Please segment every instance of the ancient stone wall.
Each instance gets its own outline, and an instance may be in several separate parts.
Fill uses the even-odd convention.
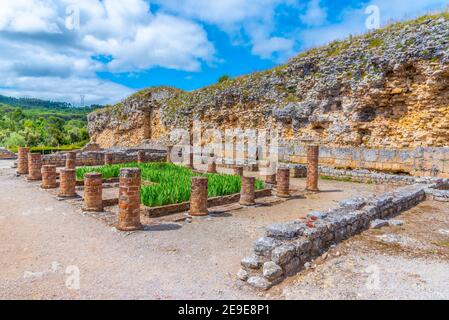
[[[389,173],[404,173],[416,176],[433,176],[445,178],[449,177],[449,148],[427,148],[405,149],[375,149],[348,147],[344,147],[336,148],[324,146],[320,148],[319,163],[322,166],[347,169],[363,169],[372,170]],[[299,144],[296,146],[287,146],[281,150],[284,160],[304,164],[307,162],[307,155],[306,148]]]
[[[305,52],[292,59],[286,64],[270,70],[236,78],[190,92],[164,87],[155,87],[142,90],[115,106],[99,110],[89,115],[89,131],[92,139],[103,147],[118,146],[136,146],[147,140],[162,142],[168,140],[168,133],[175,128],[188,129],[193,118],[200,120],[205,127],[223,130],[239,128],[263,129],[282,127],[282,138],[286,141],[311,139],[327,147],[354,147],[402,149],[422,147],[440,147],[449,146],[449,42],[449,15],[441,14],[392,25],[359,37],[354,37]]]
[[[99,152],[87,152],[77,153],[76,158],[76,166],[95,166],[104,165],[105,158],[105,154],[111,154],[112,158],[112,164],[128,163],[133,162],[137,162],[138,158],[138,149],[128,149],[130,150],[120,151],[106,150]],[[55,165],[59,167],[64,167],[66,163],[66,153],[54,153],[56,154],[44,155],[43,158],[43,165]],[[166,157],[166,152],[161,150],[146,150],[145,155],[145,162],[152,162],[165,161]]]
[[[0,148],[0,159],[15,159],[17,158],[16,154],[15,154],[4,148]]]
[[[443,185],[448,186],[448,180],[439,180],[435,179],[432,184],[417,184],[406,186],[384,194],[367,198],[357,198],[341,201],[338,208],[320,212],[311,212],[306,219],[294,221],[288,223],[276,224],[267,227],[265,236],[255,242],[252,255],[241,261],[242,268],[238,273],[238,277],[250,285],[260,289],[267,289],[281,281],[286,277],[293,275],[303,269],[304,265],[325,252],[330,246],[361,232],[369,227],[370,223],[379,219],[390,218],[415,206],[426,198],[426,193],[431,193],[433,197],[440,195],[429,191],[438,188]]]

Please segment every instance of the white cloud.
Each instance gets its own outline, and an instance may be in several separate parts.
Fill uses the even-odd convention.
[[[277,58],[282,59],[291,55],[293,48],[294,40],[278,36],[272,36],[275,30],[274,17],[278,6],[282,4],[291,5],[295,4],[298,0],[217,0],[213,1],[209,0],[186,0],[182,1],[174,0],[155,0],[161,5],[163,10],[167,12],[198,20],[210,24],[215,25],[229,34],[233,37],[239,37],[242,33],[250,38],[250,42],[252,46],[252,53],[266,59]]]
[[[25,96],[56,101],[65,101],[70,102],[76,105],[80,102],[80,95],[85,96],[86,103],[91,104],[104,104],[106,103],[113,104],[123,99],[133,93],[133,90],[121,85],[108,81],[102,80],[97,78],[83,77],[84,78],[76,77],[63,78],[55,77],[41,77],[37,79],[34,77],[10,77],[2,80],[2,84],[0,87],[0,94],[8,96],[24,97]]]
[[[32,96],[53,95],[68,101],[78,101],[79,97],[73,100],[78,93],[73,93],[75,84],[82,89],[89,103],[101,101],[100,96],[107,102],[130,92],[128,88],[98,78],[95,72],[108,71],[113,73],[138,72],[157,66],[189,71],[199,71],[203,62],[209,63],[214,60],[215,48],[208,40],[207,34],[200,24],[172,15],[151,13],[149,3],[143,0],[79,0],[75,2],[71,0],[0,0],[0,70],[3,80],[0,85],[8,89],[0,89],[2,93],[22,92]],[[80,18],[74,29],[67,29],[67,19],[76,20],[78,12]],[[117,89],[117,94],[112,94],[111,89]],[[62,91],[71,89],[64,95]]]
[[[308,4],[305,14],[301,15],[300,17],[301,21],[307,25],[312,26],[317,26],[323,24],[326,20],[327,16],[327,12],[325,8],[321,7],[320,2],[322,1],[318,0],[311,0]]]
[[[329,23],[324,26],[301,31],[299,37],[302,43],[303,49],[326,44],[331,41],[338,39],[343,39],[351,35],[357,35],[367,32],[365,22],[368,17],[364,10],[371,5],[375,5],[379,7],[380,11],[381,24],[386,24],[392,21],[396,21],[413,18],[433,11],[438,11],[448,6],[448,0],[408,0],[406,6],[403,0],[374,0],[365,3],[363,7],[355,7],[346,9],[341,15],[341,22],[337,23]]]

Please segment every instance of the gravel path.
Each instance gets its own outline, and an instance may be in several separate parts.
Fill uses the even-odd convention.
[[[277,287],[265,294],[253,291],[237,282],[235,276],[241,259],[248,254],[255,240],[263,234],[263,226],[278,221],[287,221],[306,214],[309,210],[322,209],[334,206],[336,201],[356,195],[382,192],[389,187],[325,181],[320,185],[327,192],[269,206],[245,209],[231,207],[210,217],[195,219],[191,222],[157,221],[148,225],[146,232],[130,233],[121,233],[99,219],[91,216],[83,216],[78,207],[67,201],[57,201],[52,193],[38,189],[38,184],[25,182],[22,177],[18,178],[10,167],[12,162],[0,161],[0,226],[0,299],[222,299],[301,298],[326,297],[320,286],[311,282],[311,287],[301,285],[317,295],[300,295],[292,282],[304,276],[293,277],[287,282],[287,286]],[[304,181],[296,178],[293,184],[299,188],[304,188]],[[78,269],[80,276],[79,290],[74,280]],[[338,287],[337,292],[343,297],[347,294]],[[443,265],[435,272],[447,266]]]

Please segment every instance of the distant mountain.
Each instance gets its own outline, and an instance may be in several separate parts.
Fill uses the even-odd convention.
[[[78,108],[70,103],[64,102],[52,101],[44,100],[33,98],[17,98],[0,95],[0,103],[6,104],[12,106],[20,107],[25,108],[32,108],[41,107],[49,109],[55,109],[60,110]],[[91,106],[81,107],[83,108],[90,109],[94,110],[103,106],[97,105],[92,105]]]

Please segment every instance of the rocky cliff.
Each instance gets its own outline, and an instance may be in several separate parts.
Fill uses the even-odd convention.
[[[198,118],[211,127],[226,128],[265,128],[278,124],[282,125],[284,139],[315,139],[328,146],[355,146],[404,148],[422,146],[449,146],[449,14],[444,13],[392,25],[358,37],[354,37],[303,53],[292,59],[286,64],[267,71],[240,77],[190,92],[164,87],[151,88],[143,90],[114,106],[99,110],[89,115],[89,129],[92,139],[103,147],[119,145],[132,146],[147,141],[164,141],[169,130],[176,127],[187,127],[192,117]]]

